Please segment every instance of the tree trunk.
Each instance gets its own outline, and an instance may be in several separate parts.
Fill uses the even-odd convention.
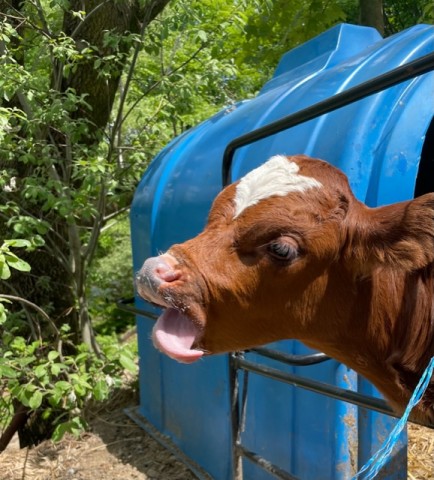
[[[22,429],[26,423],[28,419],[29,415],[29,408],[22,405],[20,405],[15,408],[15,412],[10,423],[5,429],[3,433],[0,438],[0,453],[4,451],[9,444],[16,432]]]
[[[383,4],[383,0],[360,0],[360,24],[363,25],[373,27],[377,29],[381,35],[384,35],[384,27]]]
[[[148,2],[144,9],[139,7],[140,2],[132,0],[119,2],[115,1],[91,0],[86,2],[86,13],[95,12],[82,22],[70,12],[83,10],[83,0],[72,0],[69,12],[65,14],[64,23],[64,30],[67,35],[73,36],[79,48],[84,48],[90,45],[98,51],[102,56],[110,54],[110,48],[104,44],[104,37],[106,32],[122,35],[122,33],[138,33],[148,25],[164,8],[170,0],[152,0]],[[98,70],[94,66],[93,61],[82,65],[77,70],[62,81],[61,90],[64,91],[68,88],[73,88],[79,94],[86,94],[86,100],[92,108],[86,112],[81,112],[99,128],[105,127],[109,119],[122,71],[114,72],[110,78],[98,75]]]

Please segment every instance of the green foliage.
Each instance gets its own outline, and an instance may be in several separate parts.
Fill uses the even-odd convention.
[[[27,240],[19,239],[12,240],[5,240],[0,248],[0,280],[7,280],[11,275],[10,267],[11,268],[24,272],[29,272],[31,268],[29,264],[20,258],[14,253],[10,249],[11,247],[20,248],[24,247],[29,248],[31,247],[31,242]]]
[[[43,420],[51,426],[53,440],[60,440],[64,433],[68,432],[76,435],[82,432],[86,425],[81,415],[83,409],[90,398],[100,401],[106,400],[114,388],[120,387],[123,382],[123,374],[125,370],[135,375],[137,369],[135,360],[136,352],[128,345],[122,346],[112,337],[101,338],[102,356],[98,357],[84,344],[76,345],[72,354],[63,353],[63,350],[71,349],[67,325],[63,325],[56,350],[51,342],[39,340],[28,343],[24,337],[10,335],[5,330],[0,340],[0,390],[2,394],[0,398],[0,417],[4,422],[10,418],[11,406],[15,400],[33,412],[38,412]]]
[[[383,6],[384,8],[385,32],[386,35],[390,35],[410,27],[418,23],[423,22],[432,23],[434,19],[434,2],[431,0],[384,0]]]
[[[73,38],[62,33],[60,19],[64,13],[57,2],[51,2],[38,11],[28,8],[22,20],[28,24],[25,30],[10,17],[0,17],[0,37],[2,44],[0,63],[0,118],[2,146],[0,150],[0,162],[3,166],[0,177],[0,185],[10,185],[13,178],[14,187],[4,191],[8,206],[9,225],[27,238],[36,233],[43,236],[48,233],[47,225],[68,223],[77,225],[81,239],[86,244],[90,237],[88,233],[91,226],[102,227],[100,218],[102,198],[116,196],[118,205],[123,203],[122,194],[129,196],[137,180],[137,171],[120,164],[113,150],[113,144],[108,144],[102,132],[95,131],[88,114],[91,109],[88,94],[78,93],[74,88],[58,89],[60,83],[66,81],[83,65],[93,64],[97,76],[107,78],[119,77],[131,48],[141,41],[136,34],[126,32],[122,35],[108,30],[102,33],[102,45],[107,55],[101,55],[100,46],[88,44],[84,49]],[[46,19],[46,25],[40,25],[42,17]],[[69,247],[61,244],[61,251]]]
[[[124,371],[135,375],[137,371],[136,359],[138,354],[134,345],[120,345],[116,337],[107,335],[98,339],[102,351],[98,356],[84,343],[74,345],[71,340],[70,326],[66,324],[55,330],[55,335],[31,341],[17,333],[23,330],[16,317],[9,314],[5,304],[11,304],[10,298],[21,299],[0,294],[0,430],[6,427],[14,412],[13,405],[18,403],[27,408],[30,413],[38,413],[46,425],[50,425],[53,440],[60,440],[66,432],[76,435],[80,434],[86,426],[81,413],[87,402],[91,399],[98,401],[106,400],[114,389],[120,387],[124,382]],[[30,241],[19,239],[5,241],[0,248],[0,261],[2,278],[6,279],[10,277],[9,267],[24,271],[30,271],[29,264],[10,251],[10,248],[33,248]],[[37,317],[30,320],[41,331]]]
[[[240,99],[240,93],[232,90],[229,82],[240,73],[227,49],[228,45],[235,34],[241,37],[246,19],[244,11],[248,2],[208,1],[203,2],[178,0],[171,3],[159,18],[149,28],[143,44],[143,52],[138,61],[128,98],[128,110],[131,114],[126,125],[126,136],[132,145],[144,145],[152,158],[171,139],[227,105]]]
[[[128,326],[135,322],[135,317],[118,309],[116,305],[116,300],[133,296],[133,275],[130,230],[128,216],[121,218],[101,234],[97,255],[90,269],[88,284],[88,296],[91,315],[95,322],[96,330],[101,334],[108,334],[112,332],[122,332]]]
[[[298,0],[290,2],[283,0],[278,0],[271,2],[258,2],[258,9],[249,16],[245,29],[246,34],[241,41],[241,45],[237,44],[236,59],[237,64],[248,63],[252,75],[256,67],[263,74],[256,78],[260,86],[264,81],[264,76],[268,79],[284,52],[312,38],[328,28],[346,19],[345,2],[338,1],[326,2],[319,0]]]

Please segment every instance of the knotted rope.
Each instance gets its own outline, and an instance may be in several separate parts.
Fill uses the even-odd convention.
[[[360,478],[364,480],[373,480],[388,460],[396,443],[397,442],[402,431],[405,427],[409,416],[412,410],[415,406],[422,398],[430,382],[434,369],[434,356],[430,361],[426,369],[420,379],[415,389],[403,415],[395,426],[382,446],[359,471],[351,480],[356,480]]]

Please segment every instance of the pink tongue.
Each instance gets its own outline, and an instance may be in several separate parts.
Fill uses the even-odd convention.
[[[183,363],[191,363],[197,360],[203,356],[204,352],[200,350],[191,349],[192,346],[199,332],[199,330],[189,319],[173,308],[167,308],[159,318],[153,329],[152,337],[155,347],[173,359]]]

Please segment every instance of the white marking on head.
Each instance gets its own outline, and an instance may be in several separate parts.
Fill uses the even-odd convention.
[[[304,192],[310,189],[322,187],[322,184],[314,178],[305,176],[298,174],[299,167],[295,162],[291,162],[288,158],[282,155],[278,155],[272,157],[264,164],[250,172],[241,179],[236,188],[236,192],[234,200],[235,206],[234,218],[238,217],[246,208],[255,205],[261,200],[273,196],[284,196],[291,192]]]

